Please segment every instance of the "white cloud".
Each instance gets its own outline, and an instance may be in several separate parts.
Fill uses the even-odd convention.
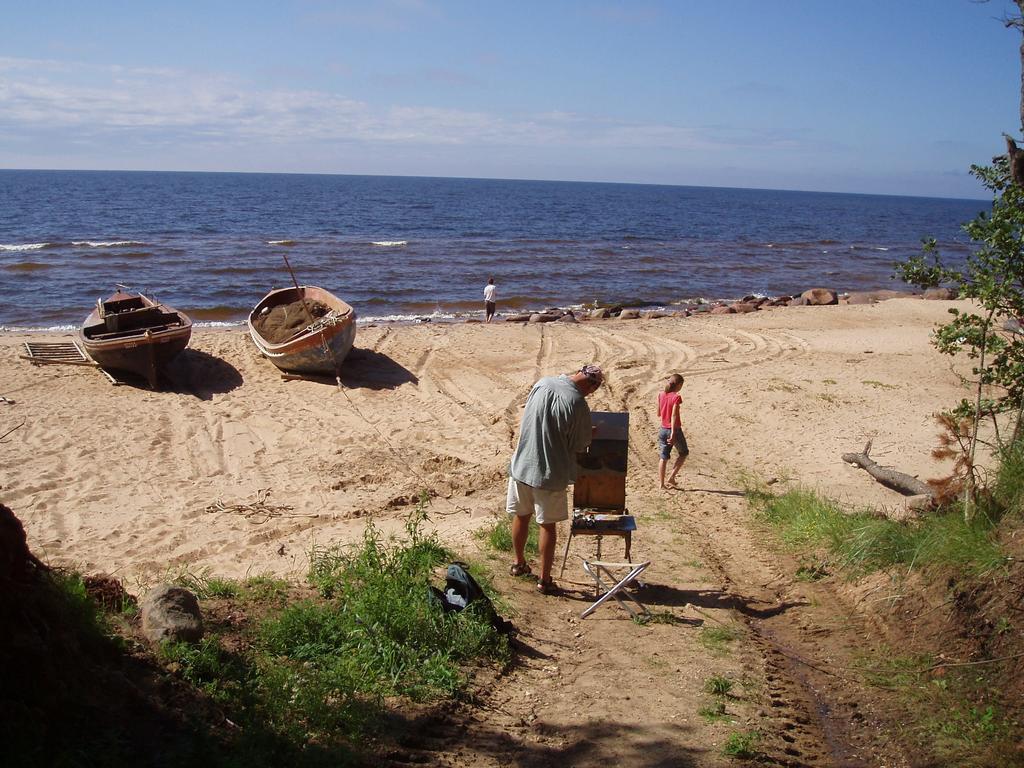
[[[262,89],[228,76],[178,69],[105,66],[39,59],[0,58],[0,130],[4,136],[28,136],[43,130],[51,143],[64,132],[68,142],[86,135],[98,144],[105,138],[123,144],[196,139],[244,145],[249,142],[298,145],[310,142],[355,142],[369,145],[551,147],[633,148],[656,147],[676,152],[712,152],[759,145],[757,135],[720,139],[708,131],[666,124],[647,124],[561,112],[511,116],[478,111],[418,105],[377,105],[318,90]]]

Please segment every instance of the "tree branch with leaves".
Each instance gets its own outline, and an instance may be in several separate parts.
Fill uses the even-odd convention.
[[[982,484],[976,461],[982,419],[990,419],[995,437],[995,448],[999,451],[1021,438],[1024,403],[1024,333],[1020,333],[1020,323],[1024,318],[1024,188],[1012,182],[1010,157],[997,157],[991,167],[973,166],[971,171],[994,195],[991,213],[984,212],[963,227],[977,247],[960,269],[944,266],[934,240],[926,241],[922,253],[897,266],[897,275],[907,282],[924,288],[945,285],[953,287],[961,298],[973,300],[974,310],[949,309],[954,319],[936,329],[932,342],[940,352],[951,356],[965,353],[972,362],[973,397],[964,399],[948,413],[947,423],[970,422],[963,463],[966,515],[972,516]],[[999,429],[1009,421],[1009,432]]]

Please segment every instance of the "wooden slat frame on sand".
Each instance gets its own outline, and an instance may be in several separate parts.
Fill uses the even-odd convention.
[[[28,360],[34,365],[60,364],[85,366],[95,368],[101,372],[108,380],[112,384],[116,386],[121,383],[114,376],[88,357],[77,342],[23,342],[28,354],[18,356]]]

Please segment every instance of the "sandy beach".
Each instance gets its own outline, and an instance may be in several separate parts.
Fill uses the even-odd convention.
[[[740,473],[800,482],[851,504],[898,505],[903,500],[839,459],[872,439],[876,460],[928,478],[940,472],[929,455],[937,430],[931,414],[959,399],[959,380],[927,342],[931,328],[946,317],[950,302],[896,299],[874,305],[778,308],[745,315],[534,325],[499,323],[361,327],[344,371],[344,391],[328,383],[282,380],[276,368],[260,357],[243,329],[200,330],[170,371],[174,386],[158,393],[134,386],[112,386],[97,371],[69,366],[35,366],[20,358],[25,340],[51,337],[8,333],[0,339],[4,373],[0,393],[14,403],[0,403],[0,433],[17,427],[0,445],[3,500],[24,520],[32,549],[52,563],[115,574],[130,584],[147,584],[184,569],[236,578],[254,574],[301,575],[310,548],[358,539],[369,516],[384,527],[398,524],[422,490],[432,495],[431,515],[444,540],[456,548],[475,546],[469,534],[502,509],[506,467],[526,395],[535,379],[597,361],[607,371],[608,383],[591,401],[592,409],[631,413],[627,502],[639,519],[665,494],[657,489],[653,403],[667,373],[685,375],[683,418],[692,452],[681,485],[736,489]]]
[[[889,700],[840,672],[878,642],[912,648],[916,641],[879,616],[890,593],[884,578],[853,589],[798,578],[799,562],[780,552],[754,523],[742,491],[744,476],[814,488],[848,506],[904,508],[905,499],[841,460],[841,453],[861,450],[870,438],[876,461],[928,479],[943,473],[930,456],[938,429],[932,415],[961,398],[961,385],[949,362],[931,348],[928,335],[954,302],[901,298],[870,305],[774,308],[747,314],[539,324],[439,324],[362,326],[343,371],[344,390],[331,383],[285,381],[240,329],[200,331],[172,369],[173,387],[161,392],[111,384],[95,369],[65,366],[35,367],[20,358],[26,334],[0,337],[1,389],[0,498],[24,521],[32,551],[51,563],[117,575],[135,595],[159,580],[185,575],[241,578],[269,573],[302,580],[311,549],[358,540],[368,521],[398,532],[422,490],[430,494],[430,522],[451,550],[486,567],[518,632],[515,669],[478,680],[476,701],[449,713],[421,739],[393,731],[403,757],[386,765],[435,764],[464,768],[549,765],[567,757],[573,765],[731,765],[720,751],[737,727],[761,734],[762,751],[805,765],[911,765],[891,734],[901,715]],[[608,379],[592,399],[593,410],[630,412],[627,506],[637,520],[632,557],[651,561],[642,595],[658,620],[639,627],[614,603],[582,621],[579,613],[594,599],[578,560],[593,556],[593,537],[575,538],[558,597],[539,596],[529,582],[506,575],[507,556],[488,551],[473,534],[503,509],[506,470],[526,395],[538,376],[575,370],[586,361],[602,364]],[[654,397],[672,371],[684,374],[683,421],[692,453],[673,492],[658,489]],[[736,687],[725,718],[705,720],[707,680],[717,675]],[[708,644],[716,628],[741,641]]]

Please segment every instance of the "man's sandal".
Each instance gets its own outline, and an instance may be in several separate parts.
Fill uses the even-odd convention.
[[[531,575],[532,571],[528,563],[518,564],[520,563],[513,563],[509,569],[509,574],[514,577],[527,576]]]
[[[540,579],[537,583],[537,591],[543,595],[552,595],[557,593],[559,589],[550,576],[546,579]]]

